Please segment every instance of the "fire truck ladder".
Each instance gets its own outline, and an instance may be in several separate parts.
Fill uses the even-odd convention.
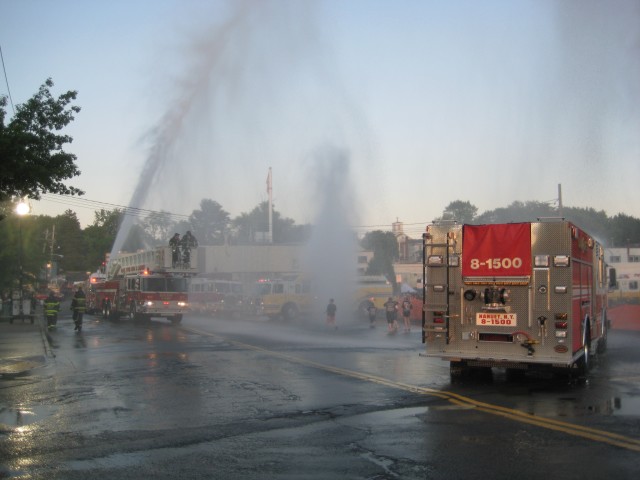
[[[450,253],[455,246],[455,240],[452,240],[447,233],[445,243],[433,243],[433,237],[426,232],[423,236],[423,296],[422,329],[422,342],[425,343],[427,334],[433,334],[438,333],[446,335],[446,344],[449,344],[450,303],[449,299],[450,269]],[[427,283],[427,268],[430,258],[436,258],[441,257],[442,261],[441,268],[445,268],[445,281],[443,286],[441,282],[434,282],[432,277]],[[435,286],[444,287],[445,303],[439,303],[427,302],[427,291]],[[434,320],[436,317],[435,312],[439,312],[444,321],[444,330],[442,324],[437,324]],[[436,268],[432,264],[432,268]]]

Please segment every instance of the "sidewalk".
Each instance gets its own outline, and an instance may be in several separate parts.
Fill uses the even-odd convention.
[[[46,338],[44,322],[41,314],[36,316],[33,324],[28,320],[14,320],[11,324],[7,318],[0,319],[0,379],[27,374],[31,370],[45,365],[48,358],[53,356]]]

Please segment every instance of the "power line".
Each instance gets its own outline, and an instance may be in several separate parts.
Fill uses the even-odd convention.
[[[10,90],[7,73],[6,70],[1,45],[0,46],[0,58],[1,58],[4,75],[7,88],[8,95],[14,115],[15,115],[15,110]]]
[[[190,215],[127,206],[87,199],[82,197],[60,194],[48,193],[42,195],[43,200],[49,201],[55,203],[94,210],[98,210],[102,209],[111,211],[118,210],[122,211],[124,214],[140,218],[145,218],[152,214],[161,214],[168,215],[172,220],[177,221],[188,220]],[[417,232],[422,233],[425,226],[432,222],[426,221],[422,222],[402,223],[404,233],[413,232]],[[371,225],[355,225],[351,227],[358,230],[367,230],[378,229],[391,230],[391,224],[375,224]]]
[[[180,214],[164,211],[160,211],[127,206],[93,200],[61,194],[47,193],[42,196],[44,200],[55,203],[94,210],[107,210],[111,211],[118,210],[122,211],[124,214],[140,218],[145,218],[153,214],[159,214],[168,215],[172,220],[179,221],[188,219],[190,215]]]

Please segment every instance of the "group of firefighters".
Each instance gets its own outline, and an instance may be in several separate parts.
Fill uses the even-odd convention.
[[[191,249],[198,247],[197,239],[188,230],[181,238],[179,233],[177,233],[170,239],[169,244],[172,254],[172,267],[178,267],[180,266],[190,268],[190,259]]]
[[[386,316],[388,332],[390,334],[398,333],[399,328],[397,317],[398,310],[401,310],[403,319],[405,333],[411,332],[411,321],[410,317],[413,306],[409,296],[405,296],[401,302],[396,301],[392,296],[384,304],[384,308]],[[336,329],[335,319],[337,308],[333,299],[331,299],[326,309],[327,319],[327,324]],[[366,310],[370,323],[370,328],[374,328],[377,315],[377,309],[373,301],[369,300]]]
[[[410,300],[409,296],[405,296],[401,303],[398,302],[390,296],[384,306],[389,334],[396,333],[399,329],[397,318],[398,309],[402,311],[403,322],[404,326],[404,332],[408,334],[411,330],[411,322],[410,317],[413,306]],[[373,320],[375,321],[375,316]],[[371,315],[370,320],[371,322]]]
[[[78,287],[71,302],[71,310],[73,313],[73,319],[75,327],[73,331],[81,332],[83,320],[83,316],[86,309],[86,297],[82,287]],[[44,301],[43,306],[48,328],[51,329],[57,327],[57,317],[60,310],[60,300],[55,295],[53,291],[50,291],[48,296]]]

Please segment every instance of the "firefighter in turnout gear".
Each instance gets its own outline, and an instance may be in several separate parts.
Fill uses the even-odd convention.
[[[72,301],[71,308],[73,312],[73,318],[75,325],[74,331],[82,332],[82,325],[83,317],[86,307],[86,297],[82,287],[79,287],[74,296]]]
[[[190,231],[187,231],[180,242],[182,249],[182,262],[184,267],[189,268],[190,266],[190,257],[191,249],[197,247],[198,245],[197,239],[192,235]]]
[[[54,294],[53,291],[50,291],[48,296],[44,302],[44,311],[47,322],[47,328],[54,328],[57,323],[57,316],[60,309],[60,303],[58,299]]]
[[[176,267],[180,263],[180,259],[181,255],[180,253],[181,239],[179,234],[176,232],[169,242],[169,246],[171,247],[172,259],[172,267]]]

